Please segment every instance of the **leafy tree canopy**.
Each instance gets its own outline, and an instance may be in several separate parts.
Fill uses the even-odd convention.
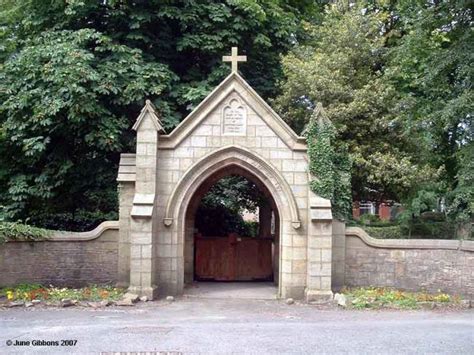
[[[413,2],[403,1],[398,7],[400,20],[397,26],[400,37],[390,51],[389,69],[386,74],[400,94],[399,107],[399,116],[404,125],[407,134],[417,137],[419,144],[418,154],[422,155],[438,173],[437,179],[428,186],[419,186],[418,190],[424,189],[438,199],[447,198],[448,215],[459,222],[465,222],[472,218],[474,199],[472,179],[473,169],[472,161],[474,148],[472,119],[474,96],[472,88],[474,70],[472,65],[474,58],[474,34],[472,30],[473,12],[472,3],[468,1],[454,1],[446,0],[430,2],[420,1]]]
[[[281,75],[279,54],[286,52],[304,33],[301,21],[316,18],[320,7],[311,1],[246,0],[173,2],[160,0],[143,1],[49,0],[3,0],[0,12],[0,178],[0,206],[4,206],[2,214],[9,219],[29,219],[32,223],[53,228],[76,228],[75,220],[108,218],[107,213],[116,211],[116,168],[119,152],[133,150],[133,136],[128,132],[146,98],[152,99],[160,111],[167,130],[171,130],[213,87],[229,73],[228,67],[221,62],[221,57],[237,44],[247,52],[250,61],[242,69],[245,76],[264,97],[276,95],[275,82]],[[90,228],[89,222],[80,229]]]
[[[398,200],[416,183],[422,179],[431,177],[428,169],[424,168],[411,153],[417,148],[411,136],[404,134],[404,128],[395,110],[397,95],[395,87],[388,82],[384,75],[387,58],[386,39],[390,15],[384,8],[374,8],[363,2],[351,5],[341,1],[331,5],[321,25],[307,25],[310,38],[305,44],[299,46],[283,58],[283,64],[286,80],[281,83],[282,93],[275,102],[287,121],[297,130],[302,130],[317,102],[322,103],[329,119],[335,126],[338,132],[337,140],[348,145],[349,153],[354,165],[352,176],[353,197],[357,199],[391,199]]]

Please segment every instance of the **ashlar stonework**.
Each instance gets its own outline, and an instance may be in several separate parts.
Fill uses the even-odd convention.
[[[309,188],[308,160],[305,139],[297,135],[248,84],[237,72],[237,63],[246,59],[233,48],[233,55],[225,58],[233,63],[232,73],[205,98],[185,120],[169,134],[164,133],[156,108],[148,100],[133,128],[137,133],[136,154],[122,154],[118,176],[120,201],[119,281],[141,296],[154,298],[158,295],[180,295],[186,283],[193,281],[194,255],[194,214],[205,187],[229,174],[238,174],[248,178],[270,193],[277,216],[274,273],[280,297],[302,299],[312,301],[325,300],[331,298],[332,244],[332,218],[330,202],[313,194]]]
[[[274,212],[273,273],[280,298],[325,301],[330,299],[332,290],[336,291],[345,286],[367,286],[392,287],[415,291],[424,290],[458,294],[471,299],[474,295],[474,241],[460,240],[383,240],[371,238],[363,229],[352,227],[346,228],[343,222],[332,219],[330,202],[315,195],[309,189],[308,161],[304,139],[297,136],[238,74],[238,63],[247,59],[234,49],[224,60],[232,63],[232,73],[170,134],[165,134],[155,107],[147,101],[133,128],[137,134],[136,154],[122,154],[118,175],[120,203],[120,221],[106,221],[92,231],[80,233],[57,231],[45,241],[13,241],[0,245],[0,288],[28,282],[80,287],[93,283],[116,283],[149,298],[182,294],[185,284],[194,281],[194,218],[200,199],[210,187],[222,177],[238,174],[254,182],[270,201],[270,209]]]

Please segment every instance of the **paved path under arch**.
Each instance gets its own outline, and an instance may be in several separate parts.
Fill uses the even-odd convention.
[[[276,300],[277,288],[273,282],[195,282],[192,284],[186,285],[184,293],[185,297],[194,297],[208,299],[240,299],[263,300]]]

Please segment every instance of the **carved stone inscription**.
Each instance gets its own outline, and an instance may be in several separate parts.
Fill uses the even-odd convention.
[[[244,106],[238,100],[234,98],[224,107],[223,112],[223,120],[222,118],[223,126],[223,135],[246,135],[246,122],[247,124],[246,110]]]

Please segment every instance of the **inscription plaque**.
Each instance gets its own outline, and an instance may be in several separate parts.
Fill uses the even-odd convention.
[[[245,107],[236,99],[232,99],[229,104],[224,107],[223,112],[223,135],[246,135],[246,126],[247,120]]]

